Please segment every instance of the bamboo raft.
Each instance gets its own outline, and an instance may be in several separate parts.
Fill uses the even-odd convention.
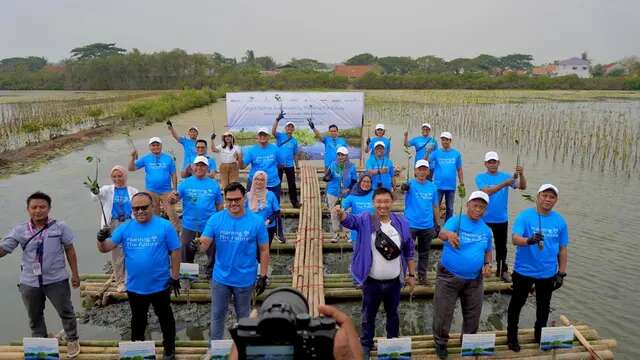
[[[294,251],[297,239],[297,233],[285,233],[286,243],[273,242],[271,246],[271,253],[290,253]],[[322,245],[324,253],[331,252],[352,252],[353,248],[351,243],[347,241],[341,240],[335,243],[325,240]],[[442,239],[434,238],[431,243],[431,249],[441,249],[443,245]],[[322,234],[324,239],[331,239],[331,233],[326,232]]]

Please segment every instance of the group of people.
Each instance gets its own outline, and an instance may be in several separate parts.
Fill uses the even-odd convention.
[[[326,198],[331,209],[331,229],[335,242],[343,227],[350,229],[353,254],[350,270],[355,284],[363,290],[360,341],[365,356],[373,346],[376,316],[381,302],[386,310],[386,337],[399,337],[399,295],[403,286],[427,285],[431,242],[436,236],[444,242],[442,256],[436,267],[433,330],[438,357],[446,358],[450,327],[457,299],[461,300],[464,334],[477,332],[483,300],[483,277],[492,275],[493,248],[496,254],[497,275],[514,286],[508,310],[508,347],[520,351],[517,334],[520,311],[534,285],[537,297],[536,341],[547,322],[552,292],[561,286],[566,273],[568,236],[566,222],[554,209],[560,191],[553,184],[542,185],[537,192],[536,207],[520,212],[512,228],[512,243],[517,247],[512,274],[508,274],[507,255],[509,189],[526,189],[527,183],[522,166],[516,166],[512,174],[500,171],[498,153],[491,151],[484,155],[486,171],[475,176],[477,190],[469,195],[465,213],[452,214],[456,188],[464,185],[461,153],[452,147],[452,133],[442,131],[439,144],[430,136],[431,124],[421,124],[421,134],[411,139],[404,132],[404,146],[415,148],[414,177],[396,187],[394,166],[390,157],[392,146],[382,123],[375,126],[375,137],[367,139],[367,165],[360,177],[349,157],[349,145],[333,124],[324,137],[309,119],[309,127],[325,146],[323,179],[327,181]],[[128,170],[145,169],[145,191],[139,191],[127,183],[127,169],[117,165],[110,170],[112,185],[91,188],[91,195],[103,205],[102,227],[96,237],[99,252],[112,252],[113,279],[119,291],[127,292],[131,310],[131,340],[144,340],[149,305],[153,306],[162,328],[165,358],[175,358],[175,320],[170,306],[171,294],[180,295],[179,263],[194,261],[197,250],[208,253],[207,275],[211,276],[211,339],[222,339],[229,301],[233,298],[237,317],[249,316],[252,295],[262,293],[268,285],[269,248],[274,237],[284,241],[280,211],[281,182],[286,174],[290,201],[293,207],[300,207],[296,186],[296,168],[299,155],[294,123],[286,122],[283,133],[277,130],[285,114],[281,112],[270,129],[258,129],[256,143],[241,151],[232,133],[223,133],[221,145],[214,144],[216,135],[212,133],[210,150],[219,154],[220,168],[214,157],[207,154],[208,141],[198,138],[199,130],[193,126],[180,138],[170,122],[166,122],[171,134],[185,149],[179,182],[174,158],[162,151],[162,138],[149,138],[149,153],[139,158],[136,150],[131,153]],[[23,250],[20,290],[28,313],[32,336],[47,337],[43,314],[45,297],[50,299],[62,319],[71,356],[80,352],[64,256],[71,267],[71,286],[80,286],[72,232],[64,223],[50,218],[51,197],[38,191],[27,198],[28,221],[18,225],[0,242],[0,257],[12,252],[19,244]],[[404,215],[391,212],[398,188],[404,195]],[[239,183],[239,169],[250,167],[246,187]],[[182,200],[182,215],[180,219],[173,206]],[[443,222],[439,208],[444,198],[446,209]],[[159,216],[162,208],[169,220]]]

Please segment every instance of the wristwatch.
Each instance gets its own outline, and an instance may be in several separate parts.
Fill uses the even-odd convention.
[[[409,273],[408,276],[409,277],[415,277],[415,274],[413,274]]]

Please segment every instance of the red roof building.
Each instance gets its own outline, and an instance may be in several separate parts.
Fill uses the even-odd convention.
[[[375,65],[348,65],[340,64],[335,66],[334,73],[337,76],[344,76],[351,79],[356,78],[361,78],[366,74],[375,70]]]

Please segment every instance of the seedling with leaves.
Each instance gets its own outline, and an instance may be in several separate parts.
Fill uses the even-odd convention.
[[[459,238],[461,225],[463,207],[464,205],[464,199],[466,196],[466,190],[464,186],[465,185],[459,184],[457,187],[457,194],[461,201],[460,206],[459,216],[456,233]],[[456,248],[459,248],[459,244],[458,247]]]
[[[87,180],[82,183],[98,198],[100,206],[100,210],[101,210],[105,226],[109,225],[104,211],[103,204],[99,195],[100,189],[97,179],[98,179],[98,174],[99,168],[100,158],[96,157],[95,160],[95,178],[91,180],[91,177],[87,176]],[[94,157],[88,156],[84,159],[89,163],[94,162]]]

